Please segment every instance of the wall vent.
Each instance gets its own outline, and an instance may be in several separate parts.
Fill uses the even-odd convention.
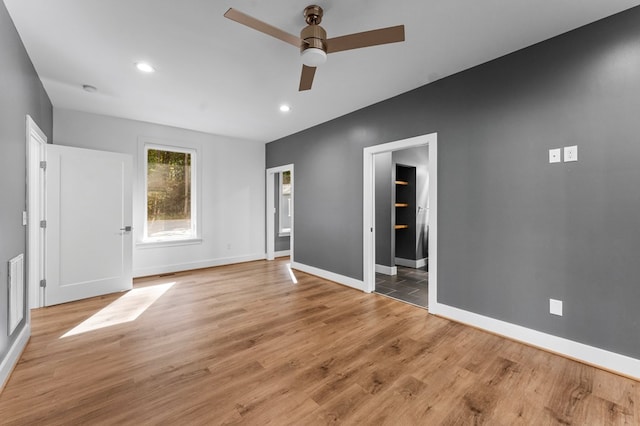
[[[8,262],[9,288],[9,336],[13,333],[23,318],[24,306],[24,295],[25,291],[24,276],[24,255],[20,254],[12,259]]]

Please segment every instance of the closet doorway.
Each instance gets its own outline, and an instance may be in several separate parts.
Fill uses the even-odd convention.
[[[436,245],[437,221],[436,211],[437,149],[437,134],[432,134],[367,148],[364,152],[364,220],[364,271],[365,291],[375,292],[426,308],[430,300],[435,300],[437,292],[436,267],[437,249]]]

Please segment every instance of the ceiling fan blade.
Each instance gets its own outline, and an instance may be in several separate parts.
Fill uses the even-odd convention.
[[[299,91],[305,91],[311,89],[314,77],[316,71],[316,67],[310,67],[303,65],[299,87]]]
[[[298,37],[271,25],[243,13],[235,9],[231,8],[223,15],[227,18],[249,27],[258,31],[276,38],[299,48],[302,44],[302,40]]]
[[[328,39],[327,42],[327,53],[333,53],[348,50],[372,46],[397,42],[401,42],[405,40],[404,24],[397,26],[362,32]]]

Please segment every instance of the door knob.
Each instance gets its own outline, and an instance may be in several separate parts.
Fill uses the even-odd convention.
[[[133,227],[131,226],[125,226],[125,227],[120,229],[121,231],[130,232],[132,231]]]

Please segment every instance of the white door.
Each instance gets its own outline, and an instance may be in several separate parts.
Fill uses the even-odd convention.
[[[46,149],[46,270],[45,305],[52,305],[114,292],[132,289],[132,158],[128,155],[47,144]]]

